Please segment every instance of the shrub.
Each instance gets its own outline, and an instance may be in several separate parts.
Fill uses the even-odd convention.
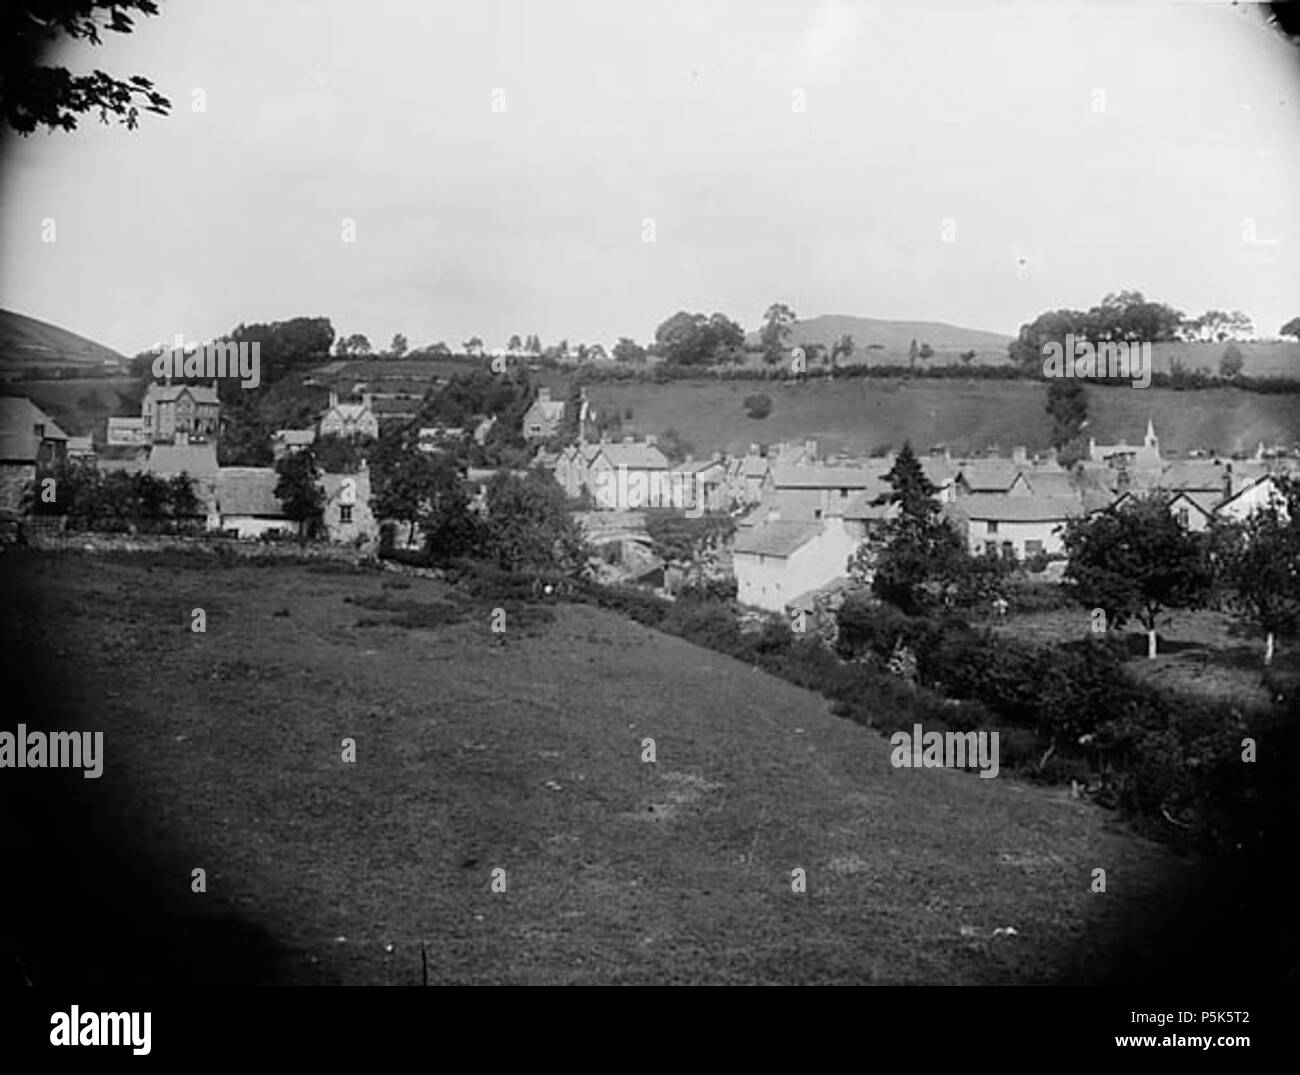
[[[770,415],[772,408],[772,400],[768,395],[760,393],[747,396],[742,402],[750,418],[761,420]]]

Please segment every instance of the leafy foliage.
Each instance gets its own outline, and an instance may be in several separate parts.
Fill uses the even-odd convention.
[[[655,334],[655,350],[667,363],[686,366],[706,365],[717,361],[722,354],[732,352],[744,345],[744,333],[741,327],[721,313],[715,313],[709,317],[699,313],[691,314],[680,310],[657,327]]]
[[[150,17],[159,14],[155,0],[27,0],[4,5],[0,19],[0,69],[5,73],[0,83],[0,122],[24,137],[40,127],[56,130],[74,131],[80,114],[98,110],[101,122],[108,124],[110,115],[132,130],[138,125],[140,109],[165,116],[171,108],[170,100],[155,90],[152,81],[137,74],[123,81],[97,69],[90,74],[73,76],[65,67],[42,64],[41,59],[67,39],[101,45],[103,32],[129,34],[135,26],[131,11]]]
[[[1067,521],[1062,541],[1069,557],[1064,579],[1075,599],[1088,609],[1103,608],[1109,626],[1122,627],[1129,619],[1137,618],[1149,632],[1155,632],[1158,615],[1165,609],[1200,607],[1209,592],[1211,579],[1208,543],[1198,535],[1184,529],[1170,513],[1164,496],[1134,498],[1097,515]]]

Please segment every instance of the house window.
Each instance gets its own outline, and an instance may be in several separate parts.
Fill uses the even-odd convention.
[[[346,525],[353,522],[353,505],[340,505],[340,524]]]
[[[842,488],[838,491],[841,499],[846,499],[849,494],[849,490],[846,488]]]
[[[1031,557],[1043,553],[1043,541],[1034,539],[1027,539],[1025,543],[1025,551],[1026,557]]]
[[[823,513],[821,509],[814,509],[814,519],[819,521],[822,517]]]
[[[1189,525],[1189,509],[1185,507],[1180,507],[1177,512],[1177,520],[1180,526],[1187,528]]]
[[[998,533],[998,522],[995,520],[988,520],[986,524],[988,534],[994,534]]]
[[[1001,547],[1003,557],[1008,558],[1014,557],[1015,553],[1013,541],[1003,541]]]

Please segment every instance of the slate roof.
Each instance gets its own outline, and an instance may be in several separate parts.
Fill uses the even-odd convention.
[[[1162,487],[1174,490],[1189,490],[1221,492],[1224,484],[1225,470],[1223,463],[1212,460],[1188,460],[1169,463],[1162,473],[1159,482]]]
[[[775,488],[841,489],[870,489],[878,486],[885,490],[889,489],[883,478],[892,465],[887,462],[873,461],[869,465],[849,466],[834,466],[811,464],[777,464],[771,468]]]
[[[273,492],[278,482],[278,476],[274,469],[259,467],[221,467],[216,476],[216,499],[218,512],[224,516],[233,515],[278,518],[286,518],[284,507]]]
[[[1081,498],[1076,496],[1066,497],[1015,496],[1000,494],[973,494],[962,501],[961,508],[969,519],[1015,522],[1045,522],[1059,520],[1083,514],[1083,504]]]
[[[159,444],[152,448],[145,468],[148,473],[165,476],[185,473],[193,477],[212,477],[217,474],[218,466],[215,445],[211,443],[203,444],[175,445]]]
[[[974,493],[987,492],[1003,492],[1011,487],[1019,473],[1026,468],[1009,460],[993,459],[986,459],[961,463],[959,467],[959,473],[966,484]]]
[[[9,460],[36,461],[42,440],[36,435],[35,426],[44,423],[44,435],[46,439],[66,441],[69,437],[47,414],[25,397],[0,397],[0,459]]]
[[[668,469],[668,459],[656,446],[639,443],[628,444],[622,443],[609,443],[598,446],[613,467],[625,466],[630,469]]]
[[[1037,472],[1030,469],[1022,472],[1033,494],[1046,497],[1076,496],[1077,492],[1068,473],[1063,471],[1047,471]]]
[[[738,554],[744,553],[787,557],[820,533],[822,526],[818,523],[794,521],[775,521],[737,532],[733,551]]]
[[[209,384],[160,384],[152,381],[146,389],[145,400],[151,399],[157,403],[174,402],[182,392],[188,391],[196,403],[220,405],[217,391]]]

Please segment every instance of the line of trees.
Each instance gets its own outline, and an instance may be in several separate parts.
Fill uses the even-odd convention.
[[[203,528],[206,524],[205,513],[188,474],[164,478],[146,472],[102,471],[94,464],[80,459],[62,461],[37,475],[36,480],[28,485],[23,494],[23,508],[37,516],[64,516],[70,529],[118,532],[179,533]]]

